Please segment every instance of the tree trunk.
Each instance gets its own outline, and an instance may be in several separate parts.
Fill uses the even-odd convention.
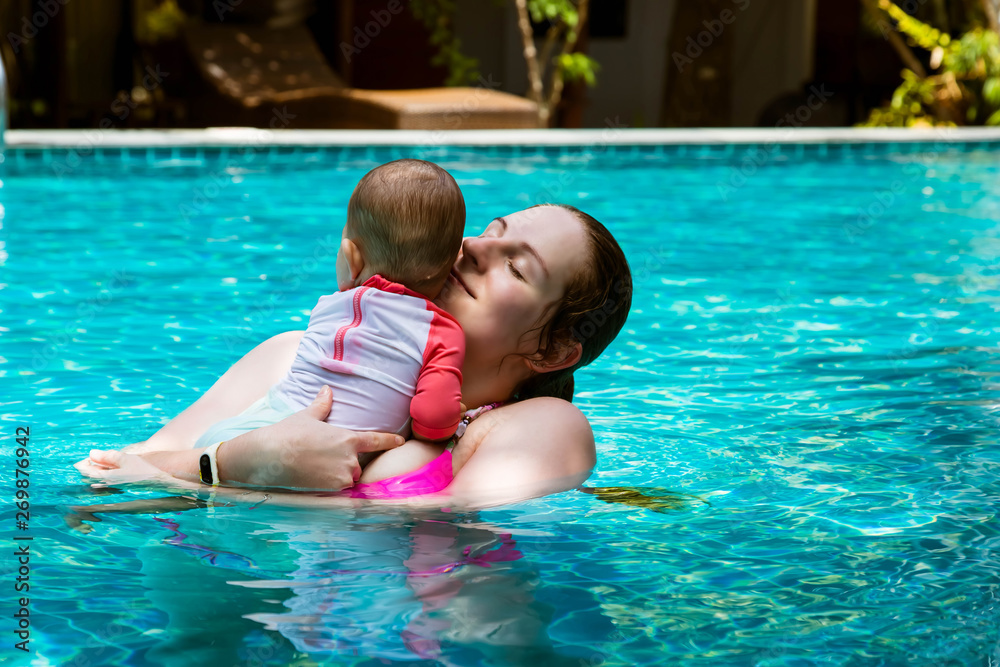
[[[589,0],[579,0],[577,5],[578,17],[578,23],[575,30],[569,32],[560,55],[567,55],[573,53],[582,35],[588,20]],[[553,69],[547,107],[550,113],[554,113],[561,100],[564,86],[564,77],[561,69],[558,64],[554,64]],[[571,33],[573,38],[569,38]]]
[[[905,66],[922,78],[927,77],[927,72],[903,38],[891,24],[891,20],[888,14],[878,7],[875,0],[862,0],[863,5],[883,33],[885,37],[896,52]]]
[[[993,1],[994,0],[982,0],[983,9],[987,22],[989,28],[996,32],[1000,32],[1000,20],[998,20],[997,8]]]
[[[542,74],[538,58],[538,53],[534,43],[533,33],[526,0],[515,0],[515,5],[517,10],[519,31],[521,35],[523,56],[527,66],[529,86],[528,98],[538,104],[540,125],[547,128],[549,120],[548,109],[543,98],[543,85]]]

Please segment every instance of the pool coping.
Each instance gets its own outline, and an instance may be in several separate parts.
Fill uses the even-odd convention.
[[[943,128],[921,129],[895,128],[697,128],[641,129],[610,126],[603,129],[493,130],[272,130],[253,128],[225,128],[150,130],[91,129],[87,130],[8,130],[5,136],[7,148],[24,150],[53,148],[212,147],[259,145],[289,146],[486,146],[701,145],[810,144],[814,145],[952,142],[1000,142],[1000,128]]]

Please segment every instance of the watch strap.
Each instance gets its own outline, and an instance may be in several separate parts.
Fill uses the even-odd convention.
[[[217,451],[223,442],[218,442],[208,447],[202,454],[199,460],[200,478],[203,483],[216,486],[220,483],[217,459]]]

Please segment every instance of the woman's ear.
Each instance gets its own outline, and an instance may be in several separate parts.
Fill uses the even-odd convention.
[[[546,359],[538,360],[526,359],[528,365],[535,373],[542,373],[560,370],[574,365],[578,362],[582,355],[582,343],[573,340],[572,344],[566,345],[560,345],[557,350]]]
[[[363,272],[365,265],[364,257],[358,245],[351,239],[343,238],[340,249],[349,270],[350,279],[353,281]]]

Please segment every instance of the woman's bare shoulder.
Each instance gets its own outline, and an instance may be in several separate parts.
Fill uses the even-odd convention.
[[[271,337],[265,342],[269,342],[279,346],[297,346],[301,340],[305,332],[304,330],[293,330],[281,333]]]
[[[552,397],[537,397],[508,404],[487,413],[484,417],[493,417],[494,425],[501,425],[507,428],[520,428],[533,429],[541,425],[547,425],[561,430],[566,429],[574,436],[589,435],[592,439],[592,430],[586,417],[577,406],[563,399]]]
[[[488,487],[515,485],[532,496],[572,488],[586,479],[596,462],[596,453],[592,428],[580,409],[565,400],[553,398],[533,398],[494,409],[473,422],[454,450],[456,478],[453,491],[486,492]]]
[[[560,447],[566,446],[593,449],[593,433],[588,420],[578,407],[567,401],[552,397],[538,397],[512,403],[487,412],[470,424],[463,440],[470,437],[478,446],[485,440],[494,438],[527,437],[529,441],[537,439],[530,435],[535,433],[548,439],[555,433],[561,434],[556,443]]]

